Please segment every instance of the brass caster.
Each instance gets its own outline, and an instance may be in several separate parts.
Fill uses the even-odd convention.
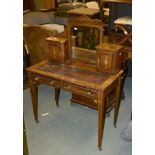
[[[59,104],[56,104],[57,108],[59,108]]]
[[[98,147],[100,152],[101,150],[102,152],[102,147],[101,146]]]
[[[124,90],[121,97],[121,100],[125,100],[125,97]]]
[[[72,105],[70,106],[75,106],[77,104],[73,102],[69,103]]]
[[[40,121],[36,120],[35,119],[36,123],[40,123],[38,122]]]
[[[114,124],[114,128],[117,128],[117,126],[118,125]]]
[[[106,112],[106,117],[110,117],[110,112],[108,112],[107,114]]]

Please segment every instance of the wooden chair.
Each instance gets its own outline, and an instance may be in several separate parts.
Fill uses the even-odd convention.
[[[59,33],[55,30],[54,29],[52,30],[40,25],[31,26],[29,25],[24,25],[23,30],[24,40],[25,46],[29,55],[30,61],[30,65],[33,65],[42,61],[46,59],[47,59],[47,54],[49,49],[48,44],[46,40],[47,37],[54,36],[58,34]],[[59,94],[60,90],[56,88],[55,89],[55,99],[57,107],[58,107]]]
[[[57,33],[57,31],[55,30],[50,30],[44,27],[39,25],[33,26],[28,25],[24,25],[23,30],[24,40],[25,46],[27,50],[27,52],[30,56],[30,65],[33,65],[42,61],[43,60],[47,59],[46,54],[48,51],[48,45],[45,39],[50,36],[56,35]]]
[[[127,41],[129,41],[129,42],[132,46],[132,19],[133,18],[127,16],[119,18],[114,21],[114,27],[116,31],[121,30],[123,33],[124,34],[121,38],[117,43],[119,44],[123,44]]]
[[[117,15],[117,4],[121,3],[123,4],[132,5],[132,0],[100,0],[100,4],[99,2],[100,7],[100,11],[102,12],[107,4],[108,6],[109,4],[110,9],[109,7],[109,20],[108,24],[109,30],[107,31],[112,32],[114,28],[115,30],[121,32],[122,30],[123,34],[122,36],[120,32],[118,36],[121,36],[118,40],[113,43],[118,44],[119,44],[123,45],[127,40],[131,46],[132,44],[132,17],[128,17],[131,15],[127,16],[129,15],[123,15],[122,17],[118,18]],[[103,13],[101,13],[102,17],[103,22],[105,22],[105,17],[104,19]]]

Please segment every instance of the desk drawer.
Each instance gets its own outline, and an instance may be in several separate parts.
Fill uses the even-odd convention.
[[[59,88],[61,87],[61,81],[56,79],[43,77],[39,76],[36,76],[35,78],[35,82],[36,80],[37,82],[49,85]]]
[[[86,96],[93,97],[97,97],[97,91],[93,89],[88,88],[73,84],[72,84],[65,82],[63,84],[63,88],[66,90],[73,91],[71,92]]]

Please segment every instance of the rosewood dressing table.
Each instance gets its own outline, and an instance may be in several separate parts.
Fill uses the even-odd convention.
[[[112,104],[114,108],[114,126],[116,126],[120,103],[121,86],[123,74],[123,70],[120,70],[121,63],[124,59],[124,51],[120,45],[108,44],[102,44],[103,32],[103,25],[101,21],[92,19],[86,16],[82,17],[79,17],[69,17],[67,29],[68,33],[68,37],[64,38],[58,37],[50,37],[46,39],[49,44],[49,48],[48,59],[28,68],[27,67],[29,81],[29,85],[31,93],[34,116],[37,123],[38,121],[38,85],[41,83],[46,84],[52,86],[57,90],[63,89],[81,97],[88,99],[87,102],[82,102],[91,107],[96,107],[98,114],[98,147],[101,151],[102,140],[104,127],[105,117],[107,106],[110,101],[109,94],[113,94],[113,100]],[[77,29],[83,26],[89,28],[95,28],[99,32],[98,43],[99,45],[93,50],[81,48],[76,46],[76,40],[77,36],[73,36],[73,30],[76,26]],[[58,106],[59,95],[57,94],[55,99]],[[74,99],[74,97],[71,98]]]
[[[116,95],[115,96],[115,104],[114,125],[116,126],[117,119],[118,115],[119,105],[119,99],[121,80],[122,72],[124,71],[119,71],[117,74],[113,75],[106,73],[101,73],[96,71],[92,71],[85,69],[81,69],[77,67],[70,64],[63,64],[57,63],[50,61],[47,60],[40,63],[27,69],[29,74],[29,84],[31,92],[32,97],[32,101],[34,116],[37,123],[38,121],[38,84],[41,83],[46,84],[52,86],[56,88],[67,90],[73,93],[79,94],[83,96],[89,97],[94,99],[94,102],[98,108],[98,146],[101,151],[101,147],[104,125],[105,117],[106,99],[107,95],[113,90],[115,90]]]

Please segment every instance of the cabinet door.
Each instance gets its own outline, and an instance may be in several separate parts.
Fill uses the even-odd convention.
[[[48,60],[54,61],[56,62],[63,63],[67,60],[69,59],[69,55],[68,44],[67,39],[59,37],[50,37],[45,39],[47,40],[49,45],[49,49],[46,53]]]
[[[104,54],[99,52],[98,61],[97,66],[100,71],[109,71],[113,69],[113,62],[114,64],[113,59],[113,55],[112,54],[107,52],[108,53],[104,53]]]
[[[55,43],[49,45],[49,49],[48,58],[53,61],[60,62],[61,62],[61,57],[62,53],[61,55],[62,51],[61,53],[61,48],[60,44],[55,44],[57,43],[53,44]]]

